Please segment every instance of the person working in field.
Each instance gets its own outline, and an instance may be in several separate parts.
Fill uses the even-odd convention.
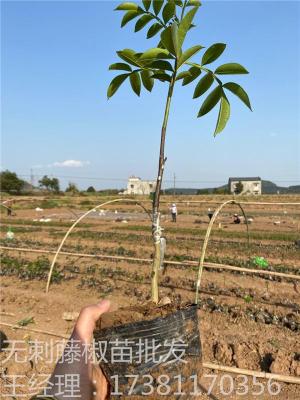
[[[172,222],[176,222],[177,220],[177,208],[175,203],[173,203],[170,209],[171,210]]]
[[[209,208],[208,209],[208,214],[207,214],[209,218],[209,220],[211,220],[213,216],[214,212]]]
[[[13,209],[12,211],[13,200],[7,200],[2,203],[5,207],[7,211],[7,216],[12,216],[12,213]]]
[[[233,220],[234,224],[240,224],[241,221],[239,216],[237,215],[239,214],[234,214],[234,219]]]

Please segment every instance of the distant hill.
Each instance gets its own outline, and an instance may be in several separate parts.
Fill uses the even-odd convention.
[[[262,193],[265,194],[277,194],[278,190],[280,194],[287,194],[300,193],[300,185],[298,185],[286,187],[277,186],[276,184],[270,181],[267,181],[263,180],[262,183]]]
[[[178,195],[196,195],[198,191],[198,189],[188,188],[176,188],[175,190],[175,194]],[[162,192],[167,195],[171,195],[174,194],[174,188],[168,188],[170,189],[166,189]]]
[[[295,194],[299,193],[300,193],[300,185],[295,185],[293,186],[289,186],[288,191],[288,193],[294,193],[292,194],[297,193]]]
[[[279,186],[272,182],[266,180],[262,180],[262,194],[277,194],[278,192],[281,194],[300,194],[300,185],[297,185],[286,187]],[[206,194],[210,194],[214,193],[223,192],[227,189],[227,184],[221,186],[212,188],[195,189],[193,188],[175,188],[175,195],[187,195]],[[169,188],[164,190],[165,194],[170,195],[174,193],[174,188]]]

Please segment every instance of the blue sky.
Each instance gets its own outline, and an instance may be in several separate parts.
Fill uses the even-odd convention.
[[[152,93],[143,92],[140,98],[134,95],[126,82],[115,96],[107,102],[106,93],[107,86],[114,75],[108,68],[108,64],[118,61],[114,51],[124,48],[143,50],[155,46],[157,40],[146,40],[144,30],[135,35],[132,22],[121,30],[120,23],[122,13],[112,11],[118,3],[109,1],[76,2],[44,1],[31,2],[1,1],[2,30],[2,166],[23,175],[29,175],[32,167],[35,175],[46,174],[61,177],[79,177],[61,179],[63,185],[74,180],[82,189],[92,184],[97,188],[124,187],[128,176],[134,174],[146,179],[154,177],[156,173],[163,108],[167,91],[167,84],[157,83]],[[216,64],[234,61],[241,62],[251,74],[232,77],[249,92],[253,108],[252,113],[231,95],[232,116],[225,130],[214,139],[213,134],[218,109],[200,119],[195,118],[203,101],[192,99],[194,85],[186,87],[176,86],[167,134],[165,186],[170,186],[175,172],[178,187],[201,187],[214,186],[226,182],[229,176],[260,176],[283,185],[300,183],[300,129],[299,113],[300,107],[299,50],[300,36],[298,24],[300,12],[300,2],[278,1],[204,1],[196,19],[197,27],[192,32],[186,46],[200,44],[207,47],[216,42],[227,42],[227,48]],[[80,166],[65,166],[65,160],[81,161]],[[88,177],[95,179],[78,179]]]

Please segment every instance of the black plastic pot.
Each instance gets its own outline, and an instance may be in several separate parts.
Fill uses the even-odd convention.
[[[202,372],[202,356],[200,336],[198,326],[197,306],[193,305],[166,316],[105,329],[95,332],[94,336],[96,344],[96,355],[102,369],[110,383],[111,389],[111,399],[117,399],[134,396],[144,396],[149,399],[164,398],[181,398],[180,391],[186,393],[185,398],[189,398],[189,394],[194,393],[196,384]],[[126,363],[115,355],[121,353],[121,348],[125,349]],[[149,357],[149,349],[155,343],[159,345]]]

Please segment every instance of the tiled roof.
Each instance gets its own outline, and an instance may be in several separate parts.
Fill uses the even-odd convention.
[[[259,177],[230,177],[229,180],[229,182],[236,181],[261,181],[261,178]]]

